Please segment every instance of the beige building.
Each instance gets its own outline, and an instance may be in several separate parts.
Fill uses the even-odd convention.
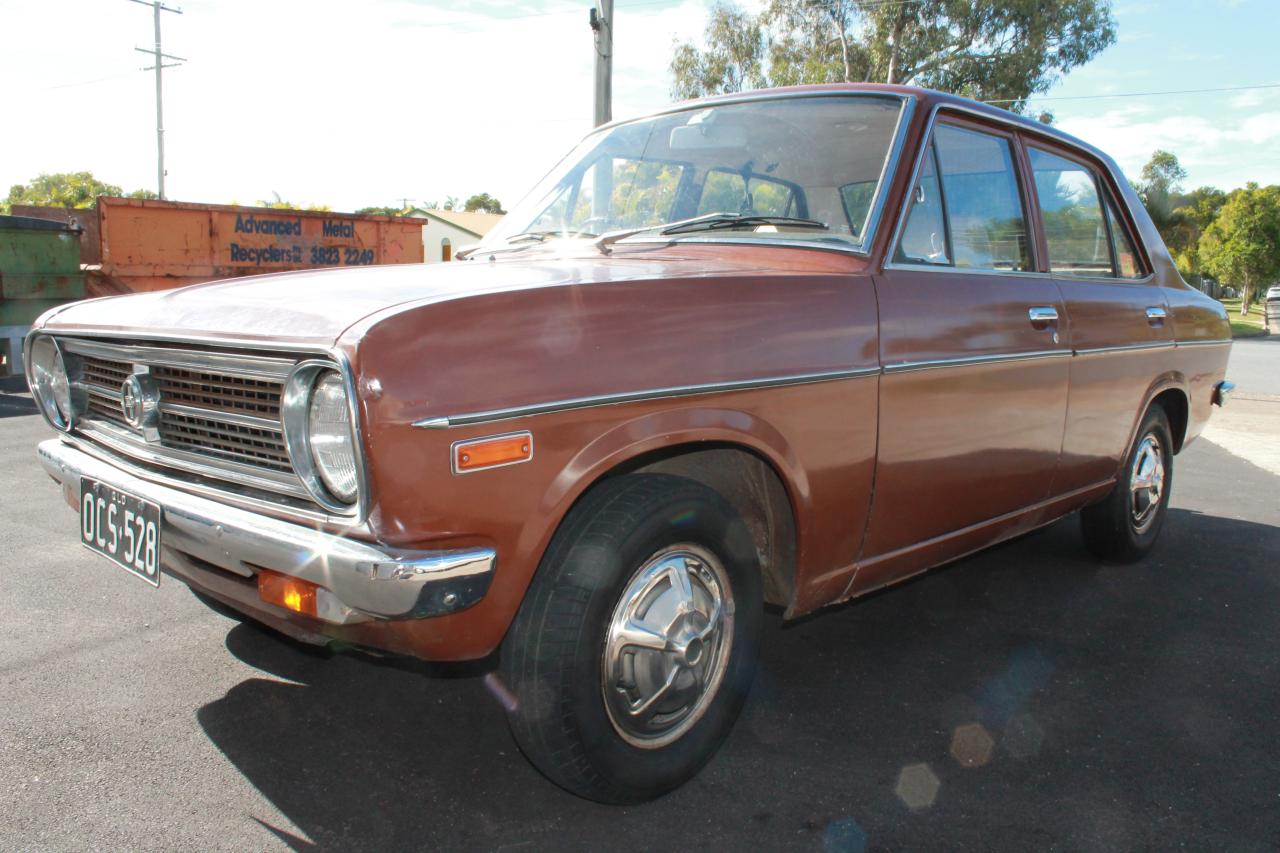
[[[475,212],[415,209],[409,215],[427,220],[423,227],[424,259],[427,263],[451,260],[458,249],[477,242],[503,220],[503,215]]]

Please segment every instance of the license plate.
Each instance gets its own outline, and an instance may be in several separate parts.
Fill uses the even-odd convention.
[[[158,505],[88,478],[82,478],[80,502],[82,544],[157,587],[160,580],[160,560],[161,509]]]

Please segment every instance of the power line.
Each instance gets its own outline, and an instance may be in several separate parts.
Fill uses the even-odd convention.
[[[983,102],[994,105],[1030,101],[1085,100],[1111,98],[1144,97],[1191,94],[1215,93],[1272,89],[1280,89],[1280,83],[1226,87],[1161,91],[1069,96],[1032,97],[1013,99],[990,100]]]

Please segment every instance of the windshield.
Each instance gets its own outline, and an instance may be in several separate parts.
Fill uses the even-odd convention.
[[[590,135],[525,198],[483,242],[486,247],[563,238],[586,238],[624,229],[653,228],[713,214],[817,221],[827,227],[821,230],[779,220],[764,224],[747,220],[713,231],[719,239],[729,232],[751,232],[753,237],[833,240],[861,247],[904,101],[893,96],[843,95],[837,96],[777,98],[694,108],[611,127]]]

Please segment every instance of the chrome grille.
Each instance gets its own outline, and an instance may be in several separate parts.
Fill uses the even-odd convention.
[[[278,420],[283,383],[160,366],[151,371],[159,387],[163,400],[218,411],[240,412]]]
[[[76,431],[116,452],[130,455],[143,462],[185,471],[197,476],[221,478],[235,484],[311,500],[310,493],[294,470],[286,447],[281,419],[284,380],[301,358],[200,351],[165,345],[117,343],[79,338],[65,338],[60,345],[78,361],[78,379],[88,403]],[[146,372],[159,395],[158,418],[149,437],[128,425],[122,407],[122,386],[134,372]]]
[[[88,411],[92,415],[117,424],[126,425],[120,406],[120,388],[132,371],[131,363],[101,358],[85,358],[82,362],[82,380],[88,393]]]
[[[293,470],[286,449],[282,433],[279,429],[260,428],[224,422],[208,417],[198,417],[166,410],[162,404],[159,429],[163,445],[201,451],[211,456],[248,464],[258,465],[289,473]]]

